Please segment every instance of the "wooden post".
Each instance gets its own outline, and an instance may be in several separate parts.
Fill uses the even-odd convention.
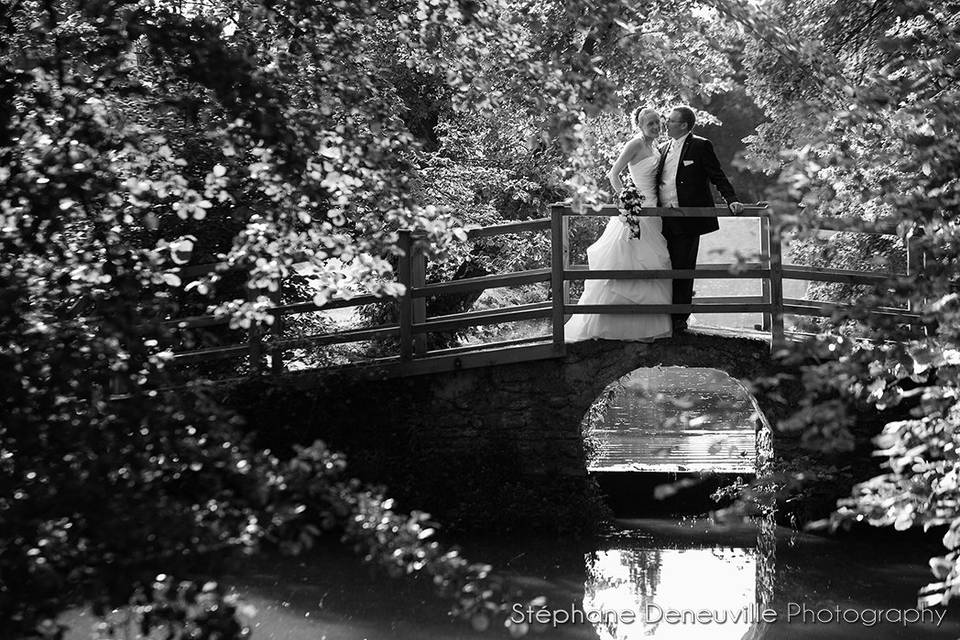
[[[769,217],[762,215],[758,218],[759,226],[759,234],[761,249],[760,261],[763,268],[770,268],[770,222]],[[771,297],[771,284],[769,278],[761,278],[761,294],[764,302],[770,303]],[[762,313],[761,327],[761,331],[770,331],[772,323],[772,315],[768,312]]]
[[[277,277],[277,291],[271,294],[271,299],[274,308],[273,315],[273,323],[271,329],[271,333],[274,343],[271,347],[270,355],[271,361],[271,373],[280,373],[284,370],[283,349],[277,344],[282,338],[284,323],[284,316],[276,312],[275,308],[281,304],[281,299],[282,279]]]
[[[564,206],[554,204],[551,208],[551,283],[553,342],[555,346],[564,344],[564,313],[565,295],[563,271],[565,270],[569,251],[565,222],[563,214]]]
[[[916,278],[923,275],[926,267],[926,252],[923,247],[919,238],[925,232],[921,229],[913,229],[906,234],[905,241],[907,256],[906,275]],[[908,301],[908,310],[915,311],[912,299]],[[926,303],[926,298],[922,298],[920,303]]]
[[[127,392],[126,378],[115,372],[110,375],[108,383],[108,392],[110,396],[117,396],[126,394]]]
[[[570,263],[569,223],[570,219],[568,216],[561,216],[561,236],[562,240],[561,245],[563,254],[562,261],[564,271]],[[563,305],[566,306],[570,304],[570,288],[571,284],[569,280],[563,279],[562,296]],[[564,323],[570,318],[570,314],[564,314]]]
[[[252,370],[256,373],[261,373],[263,368],[263,346],[261,336],[262,330],[258,322],[253,321],[248,332],[248,351]],[[256,302],[259,293],[258,289],[250,288],[248,283],[247,288],[247,299],[251,302]]]
[[[916,253],[915,242],[913,238],[913,231],[911,230],[906,233],[903,239],[906,252],[906,276],[915,277],[918,271],[915,263],[916,259]],[[912,298],[908,298],[907,303],[907,310],[912,312],[914,309]]]
[[[410,263],[411,267],[411,291],[423,286],[426,280],[426,258],[421,249],[412,243],[412,251]],[[422,297],[412,298],[412,324],[423,324],[426,320],[426,299]],[[414,354],[418,356],[426,355],[427,345],[426,333],[413,334]]]
[[[911,277],[914,282],[910,288],[915,291],[917,287],[916,280],[918,276],[922,278],[927,266],[927,251],[922,245],[919,238],[924,232],[923,228],[913,228],[906,234],[905,241],[907,258],[906,275]],[[912,297],[907,299],[907,311],[913,313],[918,311]],[[935,331],[931,325],[921,324],[921,332],[925,335],[931,335],[931,331]],[[920,299],[920,312],[926,305],[929,299],[925,296]],[[925,282],[922,286],[927,286]]]
[[[768,224],[768,229],[770,261],[770,293],[771,315],[771,331],[772,335],[771,346],[772,352],[785,345],[783,310],[783,286],[782,279],[783,275],[782,254],[782,229],[775,210],[770,213],[771,219]]]
[[[399,300],[399,317],[398,321],[400,333],[400,354],[401,360],[411,360],[413,355],[413,342],[412,325],[413,321],[412,286],[412,230],[402,228],[399,232],[399,246],[403,253],[399,259],[398,270],[399,282],[405,286],[405,292]]]

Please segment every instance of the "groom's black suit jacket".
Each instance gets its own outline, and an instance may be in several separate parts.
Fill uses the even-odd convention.
[[[716,204],[709,184],[714,184],[728,204],[738,200],[734,190],[724,173],[710,141],[704,138],[690,134],[685,139],[678,163],[676,182],[679,207],[712,207]],[[700,235],[719,230],[719,225],[716,217],[695,218],[665,217],[663,221],[663,232],[665,236],[674,235]],[[661,156],[657,171],[658,196],[669,143],[661,145]]]

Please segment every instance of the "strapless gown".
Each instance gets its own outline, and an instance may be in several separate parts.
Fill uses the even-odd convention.
[[[588,265],[591,270],[641,270],[670,269],[671,265],[666,241],[662,233],[662,220],[658,217],[641,217],[641,238],[632,238],[630,228],[618,217],[611,217],[599,239],[587,249]],[[565,342],[575,342],[593,339],[648,341],[671,336],[672,330],[670,314],[573,314],[565,325]],[[632,280],[587,280],[578,304],[670,304],[672,300],[672,281],[668,279]],[[646,203],[657,203],[656,176],[659,155],[655,153],[629,167],[632,180]]]

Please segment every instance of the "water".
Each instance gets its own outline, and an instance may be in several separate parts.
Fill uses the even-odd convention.
[[[829,640],[943,639],[960,637],[959,618],[916,610],[916,591],[933,579],[926,565],[929,556],[940,553],[935,534],[926,539],[914,532],[864,532],[837,538],[798,533],[765,522],[723,526],[703,518],[620,519],[610,533],[585,542],[491,535],[463,543],[466,558],[489,563],[528,594],[549,596],[546,621],[535,622],[531,637],[592,639]],[[258,611],[251,619],[254,640],[455,639],[508,636],[502,627],[479,635],[466,622],[447,619],[447,604],[435,597],[430,580],[412,577],[392,579],[376,568],[366,567],[344,547],[329,544],[297,559],[269,554],[239,561],[223,581]],[[635,370],[610,387],[606,406],[590,414],[585,435],[596,447],[588,465],[595,471],[624,471],[616,465],[644,465],[645,474],[620,474],[632,482],[630,500],[636,504],[636,479],[653,477],[655,472],[693,470],[699,463],[716,469],[725,456],[740,466],[727,471],[750,471],[756,460],[757,409],[741,385],[720,371],[677,368]],[[73,628],[67,640],[89,638],[90,615],[75,610],[63,620]],[[518,622],[526,622],[523,610],[511,612]]]
[[[553,539],[485,539],[466,543],[464,553],[470,559],[488,561],[531,594],[548,594],[550,621],[529,637],[562,638],[648,638],[790,640],[872,640],[956,638],[960,633],[960,624],[955,613],[940,622],[895,622],[896,617],[914,619],[916,590],[931,579],[924,560],[935,547],[911,532],[829,538],[751,524],[720,526],[703,519],[618,520],[616,531],[585,544]],[[302,558],[264,556],[242,561],[225,581],[258,610],[253,620],[255,640],[453,639],[510,637],[500,628],[478,635],[466,622],[449,620],[426,580],[392,579],[376,569],[366,568],[343,547],[321,547]],[[70,640],[84,639],[88,617],[73,613]],[[698,622],[676,623],[669,620],[688,611],[706,611]],[[566,622],[575,613],[593,619],[607,612],[603,621]]]
[[[599,638],[672,638],[720,640],[724,638],[845,638],[954,638],[960,629],[956,616],[947,618],[934,611],[921,612],[915,608],[915,590],[930,579],[916,536],[867,536],[867,540],[825,538],[762,525],[718,527],[708,521],[634,520],[620,522],[624,530],[608,545],[586,555],[584,608],[639,612],[630,624],[601,625],[594,628]],[[670,613],[686,623],[671,622]]]
[[[585,425],[584,434],[590,451],[587,463],[588,471],[618,472],[629,471],[754,473],[757,459],[757,433],[760,418],[752,398],[742,384],[722,371],[707,368],[657,367],[636,370],[622,377],[604,393],[610,397],[594,419]]]

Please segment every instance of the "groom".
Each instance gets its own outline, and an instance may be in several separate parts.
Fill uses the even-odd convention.
[[[710,141],[691,133],[696,123],[694,111],[688,106],[675,107],[666,122],[667,133],[671,140],[660,147],[661,157],[657,172],[660,207],[714,207],[710,183],[716,186],[734,215],[743,211],[743,205],[738,201],[733,188],[722,169]],[[664,217],[662,227],[673,269],[694,269],[696,264],[700,235],[719,230],[717,217]],[[691,304],[693,295],[693,279],[673,279],[673,304]],[[689,313],[677,313],[672,316],[674,335],[686,331]]]

